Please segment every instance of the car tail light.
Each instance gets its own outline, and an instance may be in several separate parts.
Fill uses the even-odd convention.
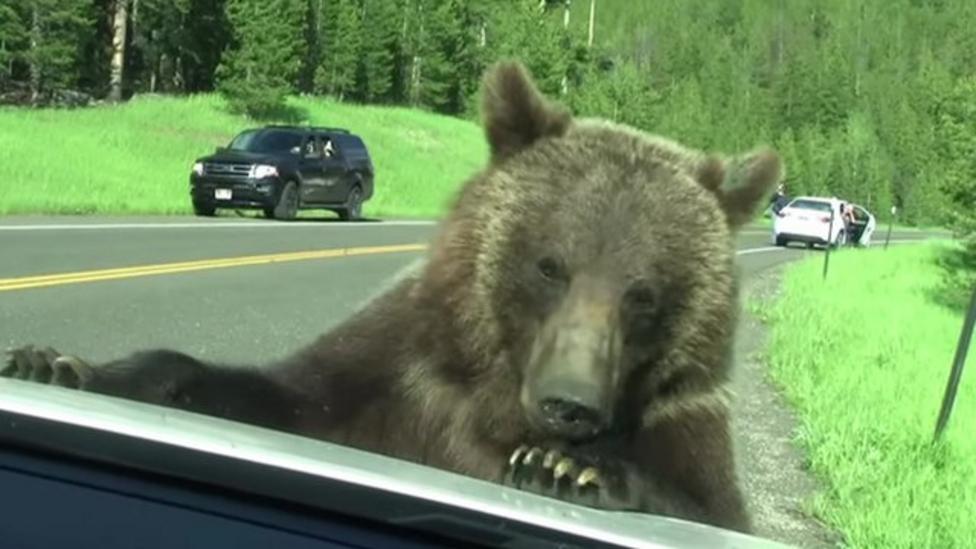
[[[821,221],[825,223],[829,223],[831,218],[829,217],[831,216],[824,216],[820,218]]]

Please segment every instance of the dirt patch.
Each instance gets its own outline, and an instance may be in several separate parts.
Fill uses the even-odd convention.
[[[758,536],[803,548],[837,547],[842,545],[842,538],[804,511],[803,507],[817,489],[816,481],[806,469],[803,454],[792,442],[796,424],[794,415],[775,387],[768,381],[766,367],[756,355],[765,343],[766,329],[745,305],[751,300],[771,301],[778,295],[781,267],[767,269],[751,277],[743,289],[743,314],[737,344],[737,363],[731,386],[736,396],[733,414],[733,426],[740,477],[752,511]]]

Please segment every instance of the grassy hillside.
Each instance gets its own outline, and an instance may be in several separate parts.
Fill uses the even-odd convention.
[[[772,375],[796,408],[800,419],[799,443],[807,450],[810,466],[824,481],[825,489],[812,504],[817,515],[844,533],[849,547],[971,547],[976,533],[976,448],[972,434],[976,426],[976,379],[973,375],[972,352],[942,444],[930,443],[963,318],[961,313],[935,304],[942,273],[934,261],[944,249],[937,245],[911,245],[883,249],[845,250],[831,256],[829,278],[821,280],[822,259],[802,261],[787,268],[781,301],[761,312],[773,329],[768,352]]]
[[[188,196],[188,175],[193,160],[228,142],[233,135],[254,123],[226,112],[223,101],[213,94],[183,98],[143,96],[121,105],[79,110],[38,110],[0,109],[0,214],[29,213],[132,213],[183,214],[192,212]],[[479,126],[468,121],[402,108],[348,105],[322,99],[295,98],[290,105],[312,124],[349,127],[363,137],[371,151],[376,169],[376,195],[363,209],[366,216],[399,217],[426,217],[438,215],[457,186],[487,159],[487,149]]]

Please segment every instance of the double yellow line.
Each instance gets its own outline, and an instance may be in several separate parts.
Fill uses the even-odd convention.
[[[340,257],[423,251],[427,247],[424,243],[397,245],[326,249],[310,251],[271,254],[157,264],[56,274],[0,279],[0,292],[60,285],[176,273],[221,268]]]

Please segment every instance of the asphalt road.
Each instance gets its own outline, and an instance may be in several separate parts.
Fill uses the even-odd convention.
[[[0,346],[43,344],[96,361],[108,360],[138,349],[164,347],[180,350],[201,358],[236,363],[260,363],[279,357],[306,343],[347,316],[354,308],[374,294],[390,276],[419,255],[435,227],[427,222],[338,223],[321,221],[284,223],[259,219],[129,218],[30,218],[0,219]],[[739,236],[740,265],[745,277],[779,263],[822,251],[771,248],[769,229],[748,229]],[[893,240],[923,239],[928,233],[895,231]],[[877,231],[874,242],[884,238],[883,231]]]

